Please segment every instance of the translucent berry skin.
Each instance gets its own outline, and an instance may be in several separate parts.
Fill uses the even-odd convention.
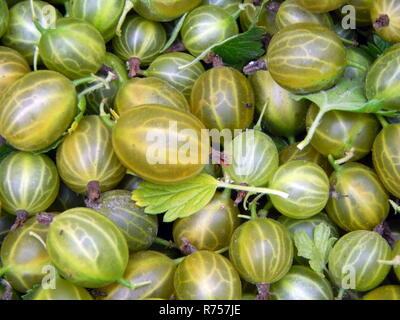
[[[337,9],[346,3],[346,0],[326,0],[322,1],[306,0],[298,0],[298,3],[305,8],[313,12],[315,12],[322,13],[332,11]]]
[[[374,0],[371,5],[370,12],[370,17],[372,24],[383,15],[387,15],[389,22],[387,26],[379,27],[380,28],[375,27],[375,32],[381,37],[385,40],[389,42],[396,43],[400,42],[400,17],[399,19],[400,11],[400,5],[399,1],[395,0]]]

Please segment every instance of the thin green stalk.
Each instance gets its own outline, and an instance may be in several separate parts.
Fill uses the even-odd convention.
[[[123,279],[118,279],[120,280],[115,281],[125,287],[130,288],[128,289],[134,290],[141,287],[149,285],[153,282],[151,281],[146,281],[137,283],[133,283],[127,280]]]
[[[111,115],[105,112],[104,107],[107,100],[107,98],[104,98],[101,102],[100,106],[99,107],[100,113],[99,115],[101,119],[106,126],[110,128],[112,128],[114,127],[116,123],[111,119]]]
[[[228,251],[229,249],[229,247],[224,247],[226,248],[223,248],[219,250],[215,251],[215,253],[220,254],[222,254]]]
[[[137,0],[126,0],[125,2],[125,6],[118,22],[116,30],[116,34],[119,38],[120,37],[122,33],[121,30],[122,26],[124,23],[128,14],[133,8],[136,1]]]
[[[354,61],[347,61],[347,66],[350,66],[362,71],[368,71],[368,67],[367,69],[365,66],[358,63]]]
[[[253,129],[256,130],[257,130],[261,131],[262,129],[262,121],[265,113],[269,104],[269,99],[267,99],[267,100],[263,107],[262,111],[256,124]]]
[[[231,196],[231,190],[229,189],[224,189],[224,191],[222,193],[221,198],[224,200],[229,200]]]
[[[288,139],[290,145],[297,143],[296,142],[296,138],[293,136],[289,136]]]
[[[177,246],[171,241],[169,241],[158,237],[154,239],[154,243],[157,244],[161,245],[167,248],[174,248]]]
[[[343,43],[348,44],[354,46],[358,45],[356,44],[358,43],[352,40],[349,40],[342,37],[338,36]]]
[[[258,218],[257,210],[257,206],[256,203],[253,203],[251,206],[251,216],[252,220],[254,220]]]
[[[251,216],[245,215],[238,215],[239,218],[247,220],[251,220],[252,219]]]
[[[176,263],[174,264],[180,264],[182,261],[183,263],[183,261],[186,257],[185,256],[183,257],[177,258],[172,261]]]
[[[389,124],[389,122],[381,115],[376,115],[383,128],[387,127]]]
[[[400,213],[400,207],[395,201],[391,200],[389,200],[390,205],[392,206],[395,211],[395,214]]]
[[[336,300],[342,300],[344,295],[346,291],[345,289],[341,288],[339,290],[338,297],[337,295]]]
[[[33,67],[34,71],[37,71],[38,69],[37,65],[38,67],[39,51],[39,47],[37,46],[35,46],[33,61]]]
[[[314,135],[316,130],[320,124],[324,115],[325,115],[326,111],[320,110],[312,124],[307,133],[307,135],[303,141],[297,145],[297,148],[301,150],[302,150],[307,146],[309,145]]]
[[[335,160],[331,154],[330,156],[329,154],[328,159],[329,162],[336,172],[338,172],[343,169],[342,168]]]
[[[267,188],[263,188],[246,186],[236,185],[227,183],[220,181],[219,181],[217,186],[219,187],[217,188],[225,188],[234,190],[243,191],[254,193],[270,194],[273,195],[279,196],[283,198],[288,198],[289,194],[284,192]]]
[[[33,22],[38,31],[42,34],[43,34],[48,30],[46,29],[35,19],[34,21],[33,19]]]
[[[185,20],[188,14],[189,13],[185,13],[179,20],[176,25],[169,39],[162,49],[161,49],[159,53],[161,54],[162,53],[169,49],[173,43],[174,43],[178,36]]]

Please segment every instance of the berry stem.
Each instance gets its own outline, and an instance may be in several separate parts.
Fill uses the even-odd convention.
[[[229,249],[229,247],[226,247],[215,251],[214,252],[218,254],[222,254],[228,251]]]
[[[135,290],[141,287],[149,285],[153,282],[151,281],[145,281],[137,283],[133,283],[127,280],[123,279],[119,279],[118,281],[117,279],[117,283],[121,284],[123,286],[128,288],[132,290]]]
[[[339,291],[338,296],[334,299],[337,300],[342,300],[344,295],[346,291],[346,289],[340,288]]]
[[[174,242],[170,241],[169,241],[158,237],[154,239],[154,243],[165,247],[168,248],[176,248],[176,246]]]
[[[256,298],[256,300],[268,300],[271,295],[270,290],[270,284],[269,284],[263,283],[265,284],[257,284],[258,294]]]
[[[116,34],[119,38],[121,35],[121,30],[122,26],[124,23],[128,14],[133,8],[136,1],[137,0],[126,0],[124,8],[117,25],[116,32]]]
[[[400,206],[394,201],[393,200],[389,200],[390,205],[392,206],[395,212],[395,214],[400,213]]]
[[[100,113],[99,112],[100,117],[105,125],[110,128],[112,128],[114,127],[116,123],[111,119],[111,115],[105,112],[104,107],[107,101],[107,98],[103,98],[99,107]]]
[[[248,186],[236,185],[227,183],[220,181],[218,183],[218,188],[225,188],[234,190],[243,191],[254,193],[270,194],[282,197],[283,198],[288,198],[289,194],[284,192],[267,188],[252,187]]]
[[[256,203],[253,203],[251,206],[251,219],[254,220],[258,218],[257,210],[257,206]]]
[[[320,124],[321,121],[326,112],[326,111],[320,109],[320,110],[312,124],[308,131],[307,135],[303,141],[297,145],[297,148],[301,150],[302,150],[307,146],[309,145],[314,135],[316,130]]]
[[[38,69],[37,65],[38,67],[39,51],[39,47],[37,46],[36,45],[34,50],[33,65],[33,70],[35,71],[39,70]]]
[[[248,220],[252,220],[251,216],[245,215],[238,215],[239,218]]]
[[[256,124],[253,129],[255,130],[262,131],[262,121],[265,113],[269,104],[269,99],[268,97],[263,107],[262,111]]]
[[[387,120],[381,115],[376,115],[383,128],[387,127],[389,124]]]
[[[342,168],[335,160],[331,154],[328,156],[328,160],[329,162],[336,172],[338,172],[342,170]]]

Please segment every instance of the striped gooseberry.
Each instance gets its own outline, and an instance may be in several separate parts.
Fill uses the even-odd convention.
[[[280,280],[271,285],[272,299],[275,300],[333,300],[333,290],[331,285],[327,279],[322,277],[314,271],[308,267],[296,265],[292,267],[286,275]]]
[[[23,76],[31,71],[29,66],[24,57],[19,53],[13,49],[7,48],[9,47],[0,46],[0,72],[1,76],[0,81],[0,92],[5,92],[5,89],[12,84],[17,80]]]
[[[266,111],[263,114],[263,125],[267,130],[275,135],[288,137],[293,140],[295,136],[305,131],[306,128],[305,123],[306,116],[310,103],[306,101],[295,101],[290,98],[290,92],[289,92],[274,81],[269,71],[260,70],[249,77],[249,79],[254,90],[256,105],[256,109],[260,115],[266,103],[267,105]]]
[[[392,256],[391,248],[387,242],[377,233],[373,231],[358,230],[350,232],[339,239],[334,246],[329,255],[329,259],[328,266],[330,275],[337,286],[341,288],[348,283],[349,275],[353,277],[352,283],[355,286],[350,289],[357,291],[367,291],[375,288],[383,281],[389,272],[391,267],[381,263],[377,260],[390,260]]]
[[[51,261],[44,244],[48,233],[48,227],[40,224],[34,216],[26,221],[23,225],[14,231],[10,231],[4,240],[1,249],[1,253],[2,267],[1,272],[14,289],[20,292],[25,292],[31,289],[35,284],[40,284],[44,276],[43,269],[46,266],[51,265]]]
[[[47,244],[47,250],[52,262],[64,279],[71,282],[76,285],[88,288],[100,288],[116,281],[121,280],[128,262],[128,248],[126,240],[123,234],[113,221],[92,209],[86,208],[75,208],[66,211],[54,218],[49,227],[46,244]]]
[[[57,196],[59,189],[59,178],[56,167],[52,160],[46,155],[36,155],[25,152],[16,152],[7,156],[2,162],[0,169],[0,197],[3,209],[10,214],[18,215],[22,211],[26,212],[31,215],[44,211],[53,203]]]
[[[253,121],[254,113],[254,93],[250,83],[246,77],[238,71],[229,67],[216,67],[207,71],[200,76],[195,83],[191,95],[191,112],[202,121],[208,129],[217,129],[221,131],[225,129],[235,130],[248,128]]]
[[[164,254],[156,251],[140,251],[131,255],[126,269],[124,274],[124,278],[132,282],[138,282],[151,281],[151,284],[132,290],[117,283],[114,283],[106,287],[99,290],[107,295],[101,298],[103,300],[140,300],[152,298],[155,299],[170,299],[174,291],[174,283],[173,285],[175,271],[177,266],[176,262]]]
[[[346,231],[365,230],[371,230],[385,220],[389,212],[389,198],[387,193],[374,171],[365,165],[358,163],[347,163],[342,166],[337,166],[336,170],[330,177],[331,190],[335,193],[329,200],[326,209],[329,216],[339,227]]]
[[[148,249],[152,244],[157,236],[158,228],[158,221],[157,216],[145,214],[144,210],[136,205],[132,199],[132,193],[124,190],[114,190],[103,193],[98,203],[94,203],[91,207],[97,211],[110,219],[117,225],[124,235],[127,241],[130,251],[138,251]]]
[[[22,1],[10,8],[10,19],[8,28],[2,39],[2,43],[6,46],[14,49],[20,53],[30,64],[33,64],[35,49],[39,44],[41,33],[35,26],[32,15],[31,4],[32,3],[37,22],[45,28],[53,26],[56,21],[51,21],[52,18],[45,14],[55,10],[57,19],[62,15],[51,5],[47,2],[43,1]]]
[[[258,1],[250,0],[244,0],[242,3],[246,5],[240,16],[240,24],[243,30],[248,30],[254,22],[259,11],[257,10],[262,10],[258,21],[257,26],[265,29],[268,34],[273,35],[278,32],[278,28],[276,25],[276,12],[272,10],[266,10],[266,8],[260,8],[262,2]]]
[[[72,82],[64,76],[54,71],[43,70],[29,73],[13,83],[5,93],[0,98],[0,133],[7,141],[11,145],[19,150],[28,151],[39,151],[48,147],[59,139],[67,130],[71,124],[78,110],[77,105],[77,96],[75,88]]]
[[[271,138],[261,131],[256,129],[257,130],[248,130],[237,135],[231,142],[225,143],[225,147],[224,152],[229,160],[230,164],[223,168],[224,174],[236,183],[244,183],[248,185],[259,187],[266,186],[278,168],[279,162],[279,157],[277,147]]]
[[[400,11],[400,4],[398,0],[373,0],[370,9],[370,16],[376,33],[385,40],[391,42],[400,42],[400,21],[399,17]]]
[[[295,143],[286,147],[280,151],[279,157],[280,161],[280,166],[290,161],[299,160],[304,160],[313,162],[320,166],[327,174],[331,173],[332,169],[329,163],[327,158],[317,151],[311,144],[306,146],[305,148],[301,150],[297,147],[299,143]]]
[[[400,44],[395,44],[395,45],[386,50],[383,54],[376,59],[369,71],[367,75],[365,87],[366,96],[369,100],[376,99],[382,99],[384,108],[388,110],[400,110],[400,83],[396,80],[400,73],[400,65],[398,62],[400,58]]]
[[[136,12],[145,18],[150,20],[164,22],[171,21],[179,17],[185,13],[190,11],[196,7],[201,4],[201,0],[193,0],[189,1],[185,0],[137,0],[134,4],[134,8]]]
[[[337,9],[346,3],[346,0],[326,0],[322,1],[308,0],[297,0],[300,5],[309,10],[313,12],[317,12],[322,13],[332,11]]]
[[[375,0],[347,0],[347,3],[355,8],[356,12],[356,20],[357,26],[368,26],[372,24],[371,19],[371,15],[370,13],[372,5],[374,1]]]
[[[78,193],[83,193],[87,191],[89,183],[95,181],[98,183],[102,192],[110,190],[117,186],[124,176],[126,170],[120,162],[113,150],[112,143],[112,131],[102,120],[100,116],[92,115],[83,118],[72,134],[68,135],[58,148],[56,159],[58,171],[62,180],[69,188]]]
[[[178,69],[181,67],[192,63],[195,58],[188,54],[180,52],[164,53],[158,57],[151,63],[149,67],[144,73],[147,77],[156,77],[165,80],[179,91],[188,99],[190,99],[191,92],[195,82],[205,70],[201,62],[197,62],[184,69]]]
[[[237,23],[235,18],[229,15],[227,11],[217,6],[210,5],[208,6],[200,6],[189,13],[184,22],[181,31],[181,36],[185,47],[192,55],[196,57],[203,53],[207,49],[211,46],[228,38],[235,35],[239,32]]]
[[[297,0],[285,0],[280,6],[278,11],[276,15],[276,24],[279,30],[286,27],[286,26],[297,23],[305,22],[316,23],[331,29],[333,28],[333,22],[332,18],[329,13],[318,13],[310,11],[305,8],[301,6]]]
[[[240,300],[242,293],[242,289],[239,275],[229,260],[222,255],[209,251],[197,251],[188,256],[179,264],[174,277],[174,281],[175,293],[178,300]]]
[[[212,5],[221,7],[226,10],[229,14],[232,14],[238,10],[239,6],[242,2],[242,0],[203,0],[202,3],[202,5]]]
[[[54,280],[55,289],[45,288],[41,286],[36,289],[34,289],[31,296],[28,300],[93,300],[93,298],[86,289],[77,286],[65,280],[58,276]]]
[[[288,217],[296,219],[303,219],[311,217],[321,212],[328,202],[329,196],[329,180],[324,170],[319,166],[313,162],[301,160],[297,160],[288,162],[280,167],[274,175],[270,183],[270,188],[283,191],[289,194],[289,198],[285,199],[272,195],[270,197],[273,205],[279,212]]]
[[[373,62],[372,58],[364,51],[362,49],[354,47],[347,47],[347,57],[348,65],[345,71],[345,77],[352,79],[365,79],[371,66]]]
[[[6,31],[8,27],[9,19],[9,11],[8,6],[6,0],[0,0],[0,39]]]
[[[90,23],[80,19],[74,18],[64,18],[57,20],[55,29],[43,29],[39,44],[39,50],[41,58],[48,69],[56,71],[74,80],[89,76],[99,70],[105,60],[106,50],[104,41],[99,31]]]
[[[279,85],[293,93],[302,94],[317,92],[321,90],[327,89],[335,85],[344,72],[347,64],[346,58],[347,54],[344,46],[338,36],[331,30],[323,26],[311,23],[298,23],[284,28],[274,35],[269,45],[267,56],[268,68],[272,77]]]
[[[240,223],[239,216],[239,210],[230,198],[230,192],[227,188],[223,193],[217,193],[211,202],[200,211],[189,217],[179,219],[174,222],[173,229],[173,238],[178,247],[183,246],[183,239],[187,240],[198,250],[203,250],[216,251],[228,247],[233,233]]]
[[[396,300],[400,300],[400,285],[385,285],[377,288],[369,292],[363,296],[362,300]]]
[[[120,117],[114,129],[112,138],[114,151],[124,166],[143,179],[153,182],[164,184],[180,182],[192,178],[202,171],[205,165],[203,159],[208,159],[210,149],[209,140],[202,139],[204,126],[197,118],[188,112],[175,108],[159,105],[144,105],[132,109]],[[159,153],[161,143],[163,152]],[[190,149],[187,148],[190,143]]]
[[[379,131],[380,126],[378,121],[374,115],[361,113],[357,113],[334,110],[325,114],[315,132],[311,142],[312,145],[317,151],[326,156],[331,155],[336,159],[340,159],[350,155],[350,160],[355,161],[360,159],[367,155],[371,151],[374,140]],[[319,108],[314,104],[312,104],[307,115],[306,123],[309,128],[318,114]]]
[[[288,272],[292,265],[293,259],[293,244],[289,233],[283,225],[277,221],[266,218],[259,218],[249,221],[243,224],[235,230],[230,243],[229,252],[229,257],[236,269],[244,280],[257,285],[264,284],[270,284],[280,280]]]
[[[118,91],[115,98],[115,107],[120,116],[125,114],[134,108],[143,105],[150,105],[152,104],[163,105],[176,108],[185,111],[189,111],[190,107],[185,96],[166,81],[155,77],[148,77],[144,78],[133,78],[123,84]]]
[[[119,20],[124,10],[125,2],[124,0],[71,0],[69,7],[69,15],[74,18],[82,19],[92,24],[102,35],[106,43],[115,36]]]
[[[158,22],[147,20],[139,16],[134,15],[125,20],[121,30],[121,36],[114,37],[112,41],[112,45],[115,53],[122,59],[129,62],[130,76],[132,77],[141,72],[139,68],[140,64],[145,65],[149,65],[159,54],[166,42],[167,37],[166,32],[162,24]]]
[[[400,136],[400,124],[386,125],[381,132],[377,136],[373,144],[372,155],[374,167],[382,183],[390,193],[399,198],[400,196],[400,147],[398,143]]]

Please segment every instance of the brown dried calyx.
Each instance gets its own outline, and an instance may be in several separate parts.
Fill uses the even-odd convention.
[[[263,70],[267,70],[267,66],[265,60],[263,59],[259,59],[261,60],[252,61],[247,64],[243,69],[243,73],[246,75],[250,75],[253,74],[258,71]]]
[[[256,298],[256,300],[269,300],[269,297],[273,295],[270,291],[270,284],[257,284],[258,294]]]
[[[141,62],[139,58],[133,57],[134,58],[130,58],[128,62],[128,74],[130,78],[133,78],[138,75],[143,73],[143,70],[140,69]]]
[[[87,190],[85,202],[87,206],[87,207],[92,208],[99,204],[100,203],[101,195],[100,183],[101,182],[93,180],[95,181],[90,181],[87,185]]]
[[[175,41],[165,52],[167,53],[180,52],[186,51],[186,49],[182,41],[181,40],[177,40],[179,41]]]
[[[49,213],[45,212],[41,212],[36,215],[36,220],[42,225],[49,227],[51,224],[55,216],[54,214]]]
[[[210,64],[212,63],[213,67],[219,67],[224,66],[224,65],[223,61],[221,57],[212,52],[211,52],[203,59],[205,63]]]
[[[189,255],[198,251],[197,248],[195,248],[187,238],[183,238],[181,239],[182,243],[182,246],[180,248],[181,252],[186,255]]]
[[[17,210],[16,213],[16,219],[14,223],[10,229],[11,231],[15,231],[16,230],[20,227],[25,223],[29,216],[29,214],[27,211],[23,210]]]
[[[266,6],[266,9],[271,12],[277,13],[279,9],[281,4],[278,2],[274,1],[270,1]]]
[[[381,29],[385,27],[389,26],[390,20],[388,15],[386,14],[381,14],[375,21],[373,25],[374,29]]]

